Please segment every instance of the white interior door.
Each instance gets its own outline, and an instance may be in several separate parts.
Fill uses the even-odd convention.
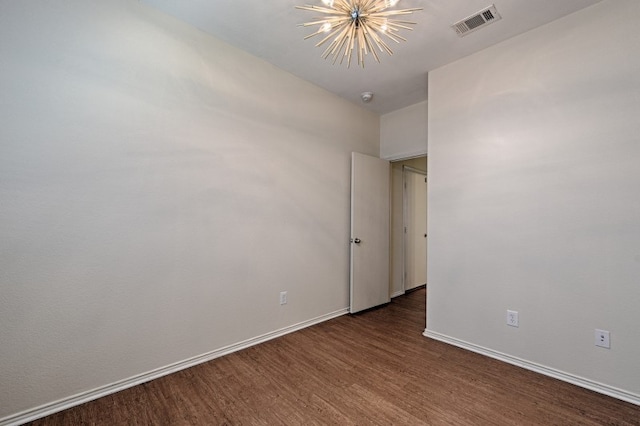
[[[409,290],[418,286],[426,284],[427,276],[427,189],[426,176],[418,172],[406,169],[404,173],[405,187],[405,290]]]
[[[389,302],[389,265],[390,199],[390,162],[374,157],[352,152],[351,201],[350,302],[350,312],[353,313]]]

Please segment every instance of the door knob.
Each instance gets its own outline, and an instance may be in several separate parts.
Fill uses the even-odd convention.
[[[356,238],[352,241],[356,244],[358,244],[362,241],[358,238]]]

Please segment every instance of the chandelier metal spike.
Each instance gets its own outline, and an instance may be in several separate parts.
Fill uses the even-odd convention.
[[[397,33],[401,30],[412,30],[411,24],[416,26],[416,22],[394,19],[399,16],[408,15],[423,8],[395,9],[388,10],[397,4],[399,0],[322,0],[323,6],[310,5],[296,6],[297,9],[315,12],[323,14],[312,21],[299,25],[305,27],[318,26],[316,31],[304,37],[305,40],[320,35],[326,35],[316,44],[316,48],[330,42],[321,56],[325,59],[332,56],[334,65],[340,58],[340,65],[345,60],[350,68],[353,52],[356,51],[358,64],[364,68],[365,56],[371,52],[376,62],[381,62],[377,50],[392,55],[393,52],[383,37],[396,43],[407,40]]]

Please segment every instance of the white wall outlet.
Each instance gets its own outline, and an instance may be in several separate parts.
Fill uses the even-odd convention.
[[[507,325],[514,327],[519,327],[519,323],[518,312],[516,311],[511,310],[507,310],[507,317],[506,321]]]
[[[288,304],[287,303],[287,291],[284,291],[280,292],[280,305]]]
[[[595,332],[595,345],[601,347],[605,348],[610,349],[610,332],[605,330],[596,329]]]

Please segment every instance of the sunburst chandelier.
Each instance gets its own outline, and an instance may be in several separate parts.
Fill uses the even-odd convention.
[[[306,27],[311,26],[319,27],[316,31],[306,36],[305,40],[318,35],[327,34],[315,47],[321,46],[332,39],[322,56],[326,60],[329,56],[333,57],[333,65],[340,58],[341,65],[346,57],[348,68],[351,64],[352,54],[356,50],[358,64],[364,67],[365,56],[371,52],[376,61],[381,61],[375,48],[392,56],[393,52],[383,38],[383,36],[392,41],[399,43],[407,40],[398,34],[401,29],[412,30],[411,25],[416,25],[415,22],[393,19],[398,16],[411,14],[423,8],[418,8],[387,10],[396,5],[399,0],[322,0],[323,6],[306,5],[295,7],[299,9],[321,13],[325,15],[310,22],[299,25]]]

